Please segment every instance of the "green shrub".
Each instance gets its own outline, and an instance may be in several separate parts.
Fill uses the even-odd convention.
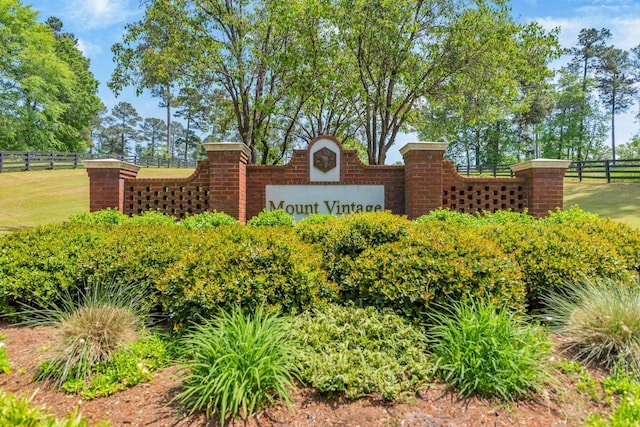
[[[494,303],[479,303],[470,298],[464,301],[452,301],[450,307],[432,313],[431,318],[432,323],[428,332],[431,350],[433,354],[436,374],[448,385],[457,389],[464,396],[478,395],[488,397],[496,397],[509,401],[525,397],[542,390],[544,386],[551,378],[549,363],[551,344],[543,330],[535,325],[526,323],[508,308],[498,308]]]
[[[146,309],[169,316],[175,325],[185,324],[195,314],[211,315],[223,307],[241,303],[249,308],[263,304],[289,311],[300,311],[335,297],[335,285],[326,282],[326,275],[321,268],[321,257],[311,246],[300,242],[291,228],[252,228],[235,225],[220,226],[208,233],[167,225],[125,224],[115,226],[107,224],[72,224],[68,223],[13,233],[0,240],[0,291],[5,303],[13,307],[28,303],[35,308],[60,304],[66,291],[74,293],[88,284],[110,282],[117,286],[135,283],[150,296],[144,301]]]
[[[586,212],[574,205],[567,210],[563,210],[559,208],[554,211],[550,211],[548,216],[539,220],[546,225],[572,223],[578,221],[597,222],[599,219],[598,215]]]
[[[486,211],[473,214],[463,213],[440,208],[429,212],[431,213],[419,217],[413,221],[418,224],[427,222],[436,221],[459,224],[477,227],[493,224],[500,224],[515,223],[523,225],[527,225],[534,224],[537,220],[528,214],[526,210],[521,213],[505,210],[499,210],[493,213]]]
[[[180,221],[179,225],[188,229],[202,229],[221,226],[219,225],[238,224],[238,220],[225,213],[213,211],[214,212],[205,212],[191,216],[187,216]]]
[[[189,358],[185,363],[184,390],[174,398],[192,411],[204,410],[208,418],[218,414],[222,426],[227,417],[234,419],[240,416],[245,420],[260,408],[278,398],[290,403],[288,388],[293,387],[293,378],[290,371],[294,349],[292,345],[286,321],[274,314],[266,314],[259,308],[251,317],[237,308],[228,313],[221,312],[216,318],[195,327],[180,344]]]
[[[162,275],[165,269],[179,258],[189,238],[184,229],[166,225],[124,224],[120,225],[100,224],[75,224],[65,223],[11,233],[0,241],[0,293],[6,305],[14,307],[22,303],[35,307],[47,307],[60,303],[66,290],[72,293],[90,283],[112,282],[118,284],[136,283],[153,295],[153,281]]]
[[[5,373],[3,374],[9,375],[12,371],[12,367],[6,348],[5,344],[6,336],[0,333],[0,372]]]
[[[325,303],[335,297],[335,287],[326,281],[326,276],[320,267],[320,257],[312,247],[299,241],[291,229],[266,227],[255,228],[238,226],[225,226],[214,233],[198,236],[192,235],[187,246],[182,247],[180,257],[157,280],[158,297],[163,311],[177,328],[198,316],[210,317],[222,309],[238,304],[249,310],[260,306],[290,312],[302,311]]]
[[[82,278],[82,259],[89,250],[100,243],[99,231],[111,226],[86,224],[59,224],[40,227],[30,230],[23,230],[9,234],[0,241],[0,292],[6,307],[22,302],[35,306],[42,306],[59,301],[61,290],[77,287]]]
[[[578,281],[585,277],[602,277],[627,282],[637,275],[634,267],[640,255],[640,240],[636,241],[637,233],[629,232],[625,234],[626,228],[609,221],[589,221],[546,225],[542,222],[526,226],[515,224],[497,224],[479,228],[480,234],[495,243],[519,265],[526,284],[529,309],[539,309],[543,304],[542,299],[548,294],[562,288],[565,283]]]
[[[148,210],[150,211],[145,211],[138,215],[133,215],[124,222],[131,224],[138,224],[161,225],[174,225],[176,222],[176,218],[172,216],[166,215],[156,210]]]
[[[31,405],[31,399],[24,397],[19,398],[14,395],[0,390],[0,425],[6,426],[52,427],[90,427],[91,425],[89,421],[81,416],[78,408],[62,419],[57,419],[44,407],[35,407]],[[107,421],[94,424],[94,427],[106,427],[110,425]]]
[[[363,213],[353,214],[342,217],[323,218],[319,217],[300,222],[295,228],[296,232],[301,239],[318,247],[323,256],[323,268],[328,272],[330,280],[341,284],[349,272],[349,261],[370,248],[387,243],[399,241],[409,235],[409,228],[411,224],[406,218],[386,212],[379,212],[375,213]]]
[[[517,265],[489,241],[477,236],[475,229],[459,225],[443,223],[428,222],[411,227],[409,236],[399,241],[372,247],[348,264],[349,273],[341,287],[345,299],[354,301],[360,305],[370,305],[380,308],[391,308],[409,317],[420,318],[427,312],[432,304],[443,304],[452,299],[456,300],[471,296],[482,299],[490,299],[500,306],[504,305],[521,309],[525,300],[524,287]]]
[[[586,280],[566,285],[562,291],[551,294],[545,299],[546,308],[543,314],[555,330],[564,337],[565,348],[571,356],[585,363],[611,369],[614,365],[619,364],[629,370],[640,372],[640,288],[634,283],[625,284],[603,279],[597,280]]]
[[[332,305],[326,308],[304,313],[294,318],[292,332],[300,344],[295,360],[299,378],[321,392],[330,396],[344,393],[349,399],[379,393],[386,399],[394,399],[403,393],[413,392],[427,381],[430,374],[430,363],[426,355],[426,340],[421,330],[392,313],[381,313],[371,307],[364,309]]]
[[[475,226],[479,224],[478,216],[472,214],[455,211],[448,209],[439,208],[430,212],[415,219],[413,223],[420,224],[435,221],[458,224],[462,224],[468,226]]]
[[[259,214],[257,216],[253,217],[247,221],[247,226],[256,227],[270,226],[271,227],[287,226],[289,227],[293,226],[295,221],[293,216],[288,214],[282,208],[277,210],[264,210]]]
[[[119,212],[119,210],[115,208],[108,208],[102,210],[90,213],[81,213],[70,216],[69,221],[72,223],[105,224],[121,224],[128,221],[129,217]]]
[[[312,214],[299,221],[295,224],[296,229],[300,229],[309,226],[313,224],[321,224],[332,220],[337,218],[336,216],[328,214]]]

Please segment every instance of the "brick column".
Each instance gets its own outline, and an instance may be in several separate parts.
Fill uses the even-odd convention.
[[[135,179],[141,166],[113,159],[106,159],[104,160],[86,160],[82,162],[87,171],[90,182],[90,203],[89,210],[92,212],[108,208],[117,208],[120,212],[124,212],[124,185],[125,179]]]
[[[409,219],[414,219],[442,206],[443,158],[448,144],[433,142],[414,142],[404,146],[400,151],[403,156],[405,165],[405,213]]]
[[[512,166],[511,168],[517,177],[524,178],[526,182],[524,190],[528,205],[528,213],[537,218],[546,216],[550,210],[563,207],[563,181],[565,173],[571,162],[567,160],[541,159],[537,159]]]
[[[210,187],[209,205],[210,209],[226,213],[234,217],[243,223],[246,223],[246,166],[250,158],[251,151],[244,143],[207,143],[203,144],[208,155]]]

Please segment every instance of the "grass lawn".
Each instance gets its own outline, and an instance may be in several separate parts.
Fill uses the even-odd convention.
[[[85,169],[61,170],[0,173],[0,234],[47,223],[64,221],[72,214],[89,211],[89,196],[88,192],[89,182]],[[565,181],[565,209],[575,204],[584,210],[606,216],[631,225],[640,228],[640,183],[618,183],[608,184],[604,183]],[[139,173],[139,177],[186,177],[193,173],[191,169],[142,168]]]
[[[577,205],[583,210],[594,213],[604,217],[610,217],[618,221],[626,223],[635,227],[640,228],[640,183],[613,183],[609,184],[600,182],[589,182],[565,181],[564,188],[564,207],[569,208],[570,206]]]
[[[0,234],[23,228],[33,227],[41,224],[64,221],[72,214],[89,211],[89,180],[85,169],[71,169],[69,170],[53,170],[0,173]],[[193,173],[193,169],[141,168],[138,177],[185,177]]]

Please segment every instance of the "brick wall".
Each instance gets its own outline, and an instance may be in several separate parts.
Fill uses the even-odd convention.
[[[526,183],[525,190],[525,196],[528,202],[527,207],[530,214],[536,217],[542,217],[548,214],[547,212],[563,206],[563,181],[565,173],[571,161],[564,160],[536,159],[521,164],[515,165],[512,168],[517,178],[524,179]]]
[[[265,185],[312,185],[335,184],[335,183],[311,182],[309,176],[310,163],[308,150],[295,150],[290,161],[285,165],[247,165],[247,217],[250,218],[260,213],[266,207]],[[339,184],[350,185],[385,185],[385,205],[386,209],[398,214],[404,214],[405,210],[404,205],[404,166],[372,166],[364,165],[359,159],[356,151],[348,150],[342,150],[341,155],[342,159]]]
[[[354,150],[344,150],[333,137],[322,136],[313,141],[307,150],[296,150],[287,165],[247,165],[251,151],[241,143],[219,143],[205,144],[208,160],[200,162],[192,176],[182,179],[136,179],[139,167],[115,160],[84,161],[90,178],[90,212],[111,207],[128,214],[136,214],[152,209],[180,218],[185,215],[214,210],[227,213],[243,222],[261,212],[266,206],[266,185],[383,185],[385,209],[412,219],[441,207],[463,212],[494,211],[508,209],[518,212],[528,209],[530,214],[540,218],[563,204],[563,178],[570,161],[552,160],[536,160],[513,166],[516,178],[470,178],[459,175],[452,162],[443,160],[446,143],[410,143],[401,149],[405,166],[364,166]],[[331,182],[316,181],[312,176],[311,148],[315,142],[328,140],[339,160],[334,165]],[[339,166],[339,176],[334,174]]]

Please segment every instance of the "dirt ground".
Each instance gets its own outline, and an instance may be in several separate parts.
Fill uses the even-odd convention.
[[[388,404],[375,397],[351,401],[340,399],[328,400],[316,394],[312,389],[301,387],[294,393],[291,410],[282,405],[268,408],[246,422],[237,421],[231,425],[258,427],[263,426],[414,426],[437,427],[487,426],[526,426],[530,427],[581,426],[592,412],[607,413],[607,409],[596,405],[593,401],[576,390],[576,384],[569,377],[559,376],[556,388],[534,400],[507,404],[478,399],[460,399],[440,384],[428,387],[400,403]],[[84,401],[76,395],[66,394],[45,383],[30,381],[39,362],[46,359],[52,332],[50,328],[42,327],[30,328],[0,324],[0,333],[7,336],[5,343],[14,370],[10,375],[0,375],[0,389],[33,397],[33,404],[44,405],[60,418],[79,406],[82,414],[93,422],[107,419],[114,426],[217,426],[217,421],[209,421],[201,414],[188,416],[169,401],[178,391],[180,384],[179,373],[175,367],[156,372],[152,383],[145,383],[106,398]]]

